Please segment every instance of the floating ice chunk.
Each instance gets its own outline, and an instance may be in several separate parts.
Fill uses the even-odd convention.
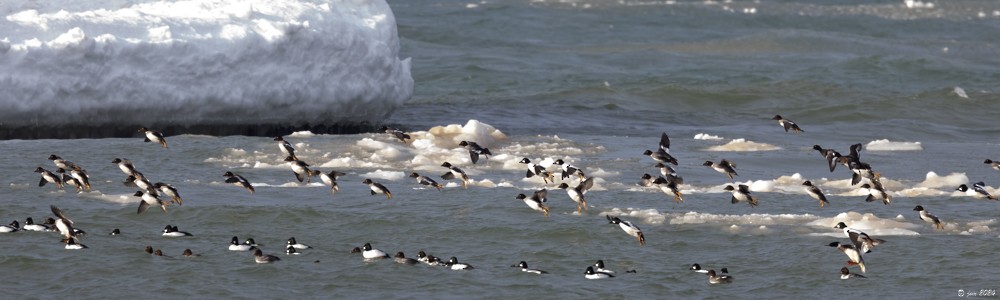
[[[945,188],[954,189],[958,187],[959,185],[968,183],[969,180],[965,173],[952,173],[946,176],[940,176],[931,170],[925,176],[925,180],[917,185],[917,187],[934,188]]]
[[[384,171],[378,168],[378,170],[366,173],[360,174],[359,177],[367,178],[380,179],[392,181],[400,180],[406,177],[405,173],[401,171]]]
[[[432,128],[427,132],[433,136],[435,144],[445,149],[458,148],[458,144],[462,141],[473,141],[483,147],[489,148],[498,141],[505,140],[507,136],[489,124],[482,123],[477,120],[469,120],[464,126],[456,124],[444,126],[437,126]]]
[[[894,142],[887,139],[883,139],[879,140],[875,140],[868,143],[865,149],[871,151],[918,151],[923,150],[920,142]]]
[[[863,214],[851,211],[838,214],[837,216],[830,218],[821,218],[808,223],[807,225],[816,226],[821,228],[826,227],[831,228],[831,232],[837,229],[832,229],[838,222],[843,222],[850,227],[863,231],[868,234],[876,237],[880,236],[895,235],[919,235],[915,230],[922,227],[919,225],[910,223],[897,219],[880,218],[870,213]]]
[[[301,138],[312,137],[316,135],[312,132],[307,130],[305,131],[298,131],[294,132],[289,135],[291,137],[299,137]]]
[[[223,125],[227,126],[292,125],[329,126],[381,121],[411,97],[413,85],[409,59],[398,59],[399,41],[394,17],[386,1],[239,0],[23,1],[0,1],[0,56],[0,88],[5,96],[0,98],[0,118],[3,127],[63,126],[77,124],[96,126],[141,124],[154,127],[177,125]]]
[[[735,152],[769,151],[778,150],[782,148],[773,145],[745,140],[746,139],[735,139],[726,144],[722,145],[713,146],[706,149],[708,151]]]
[[[699,133],[694,136],[694,139],[699,140],[721,140],[724,138],[717,136],[704,133]]]

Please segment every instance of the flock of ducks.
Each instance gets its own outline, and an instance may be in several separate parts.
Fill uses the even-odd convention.
[[[867,202],[879,201],[889,206],[893,198],[885,190],[880,180],[880,174],[873,171],[871,165],[861,160],[862,144],[850,145],[848,155],[816,145],[812,147],[824,157],[830,171],[834,172],[838,165],[846,166],[852,173],[851,184],[867,191]],[[143,214],[150,206],[158,206],[165,214],[170,204],[182,205],[182,198],[176,188],[164,182],[151,183],[127,158],[116,158],[112,161],[127,176],[123,183],[128,186],[138,188],[134,195],[139,198],[137,214]],[[647,173],[642,176],[638,185],[658,188],[678,203],[683,203],[683,196],[678,187],[683,181],[674,168],[679,162],[670,152],[670,138],[663,132],[657,150],[645,150],[643,154],[653,160],[661,175],[655,178]],[[841,222],[833,228],[842,229],[850,243],[833,242],[828,245],[842,251],[850,260],[841,270],[841,279],[865,277],[851,272],[847,266],[859,266],[863,274],[867,268],[862,256],[886,241],[872,237]],[[49,208],[55,217],[49,218],[42,224],[35,224],[31,218],[27,218],[23,227],[16,220],[9,225],[0,226],[0,234],[22,230],[59,231],[66,249],[87,249],[78,239],[86,232],[73,227],[73,221],[60,209],[53,205]],[[41,177],[38,185],[55,184],[59,190],[71,185],[77,193],[91,190],[89,177],[82,167],[53,154],[49,158],[58,170],[54,173],[40,167],[35,170]],[[335,196],[340,189],[337,179],[346,174],[338,171],[320,172],[298,158],[291,143],[279,136],[273,139],[299,182],[311,182],[313,177],[319,177]],[[555,188],[565,190],[570,199],[577,204],[577,214],[587,209],[585,194],[594,186],[594,178],[586,176],[582,169],[559,159],[552,164],[558,167],[563,182]],[[396,262],[410,265],[420,263],[436,266],[444,266],[453,270],[468,270],[474,268],[452,257],[446,262],[420,251],[416,259],[408,258],[401,251],[392,257],[367,243],[351,252],[360,253],[365,260],[372,260],[393,258]],[[724,190],[732,194],[731,203],[747,202],[751,208],[758,206],[760,202],[747,185],[735,184],[734,178],[738,175],[735,162],[723,159],[718,162],[707,161],[702,164],[724,175],[734,184],[725,186]],[[241,243],[235,235],[230,241],[229,251],[252,251],[255,263],[272,263],[281,260],[276,256],[263,253],[252,238]],[[544,186],[528,195],[521,193],[514,198],[524,202],[530,208],[548,217],[550,213],[547,203],[548,189]],[[519,162],[526,166],[525,178],[540,177],[545,185],[556,182],[554,172],[525,158]],[[640,228],[631,222],[615,216],[606,215],[606,220],[637,240],[640,246],[645,245],[645,236]],[[462,169],[446,161],[440,165],[448,170],[439,177],[444,180],[458,180],[465,189],[472,181]],[[488,159],[494,153],[472,141],[461,141],[457,146],[466,149],[474,166],[481,158]],[[732,283],[733,278],[725,267],[720,274],[712,270],[703,270],[695,263],[690,270],[706,274],[710,284]],[[588,279],[614,278],[614,272],[606,269],[601,259],[592,266],[587,266],[583,276]],[[227,170],[223,175],[226,182],[240,187],[254,195],[255,188],[245,177]],[[371,195],[382,195],[392,200],[392,192],[383,184],[366,177],[361,183],[368,185]],[[802,183],[806,194],[819,201],[821,209],[829,203],[822,191],[808,180]],[[143,127],[139,129],[147,142],[154,142],[168,149],[167,141],[161,133]],[[933,224],[936,229],[943,229],[943,223],[918,204],[914,209],[921,220]],[[441,190],[444,186],[430,177],[413,172],[408,176],[414,178],[417,184]],[[986,199],[998,200],[985,190],[985,183],[979,182],[970,187],[963,184],[956,189],[963,192],[971,190]],[[804,132],[795,122],[777,115],[773,117],[787,132]],[[286,255],[296,255],[300,250],[312,248],[298,243],[293,236],[286,243]],[[408,133],[384,126],[381,130],[404,143],[413,139]],[[163,231],[163,236],[176,237],[192,236],[168,224]],[[525,260],[511,266],[528,273],[543,274],[548,272],[529,268]],[[986,159],[985,163],[1000,171],[1000,163]],[[155,255],[162,255],[162,251],[147,247],[146,252]],[[185,249],[183,256],[198,256],[189,249]],[[120,233],[116,228],[111,235]]]

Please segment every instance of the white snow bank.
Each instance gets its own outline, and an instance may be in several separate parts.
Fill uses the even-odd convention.
[[[6,126],[86,124],[140,124],[151,126],[174,124],[269,124],[314,125],[382,120],[411,96],[413,85],[409,59],[398,59],[399,44],[394,16],[385,0],[216,0],[52,1],[0,0],[0,91],[0,118]]]

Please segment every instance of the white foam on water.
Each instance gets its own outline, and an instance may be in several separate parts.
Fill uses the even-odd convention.
[[[778,150],[782,148],[769,144],[750,141],[740,138],[742,139],[734,139],[723,145],[712,146],[706,149],[706,151],[729,152],[745,152],[768,151]]]
[[[870,142],[865,146],[865,150],[874,151],[919,151],[923,150],[920,142],[898,142],[890,141],[887,139],[883,139],[879,140],[875,140]]]
[[[968,183],[969,180],[965,173],[954,173],[944,176],[939,176],[936,172],[930,171],[925,175],[925,180],[917,185],[917,187],[936,188],[947,188],[954,189],[958,187],[959,185]]]

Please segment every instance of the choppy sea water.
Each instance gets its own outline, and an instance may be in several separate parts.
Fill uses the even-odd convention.
[[[995,195],[1000,175],[982,162],[1000,157],[991,111],[996,105],[995,2],[958,1],[911,8],[900,2],[541,2],[440,2],[424,3],[390,2],[399,24],[404,57],[413,57],[414,100],[387,120],[418,137],[405,145],[384,134],[332,135],[294,134],[286,137],[298,150],[299,157],[320,171],[345,171],[336,196],[319,184],[298,184],[270,137],[169,136],[169,150],[139,139],[1,140],[0,223],[50,217],[49,205],[57,205],[87,233],[82,251],[64,250],[55,233],[20,232],[0,234],[0,266],[9,274],[5,292],[44,299],[58,296],[235,298],[288,297],[440,298],[581,297],[608,298],[798,298],[816,295],[935,298],[996,289],[997,203],[954,191],[957,184],[984,181]],[[854,142],[866,145],[861,158],[882,174],[893,204],[867,203],[843,167],[831,173],[812,144],[844,152]],[[589,209],[581,215],[563,191],[524,176],[523,157],[546,165],[559,157],[583,169],[598,182],[588,196]],[[138,200],[111,159],[128,157],[151,181],[173,183],[185,198],[183,206],[136,215]],[[655,149],[661,132],[669,133],[686,202],[678,205],[659,190],[634,185],[642,174],[659,172],[641,150]],[[848,241],[833,225],[841,221],[888,242],[865,256],[868,279],[841,281],[838,274],[848,257],[825,244]],[[78,194],[37,185],[36,166],[54,170],[48,156],[55,153],[88,169],[94,190]],[[388,261],[366,262],[349,250],[367,242],[391,254],[401,250],[411,257],[421,250],[446,259],[453,256],[477,269],[461,272],[423,265],[405,266]],[[730,180],[700,163],[724,158],[737,163],[737,182],[753,187],[761,206],[733,205],[722,189]],[[440,180],[445,160],[466,170],[475,183],[465,190],[454,180],[442,191],[420,188],[407,174],[414,171]],[[257,265],[248,253],[225,250],[231,237],[254,238],[266,252],[283,258],[274,265]],[[547,186],[552,214],[546,218],[513,197]],[[709,286],[706,277],[686,270],[693,262],[714,270],[726,266],[737,280],[726,286]],[[497,155],[473,166],[456,140],[479,140]],[[645,247],[604,219],[609,214],[637,223],[647,237]],[[599,258],[620,276],[602,281],[584,280],[583,270]],[[831,204],[824,208],[802,192],[801,181],[811,180],[827,192]],[[258,187],[255,195],[223,182],[225,170],[241,174]],[[912,208],[919,203],[946,222],[942,231],[920,221]],[[785,133],[770,117],[778,113],[798,122],[805,133]],[[393,192],[393,199],[370,195],[362,179],[381,181]],[[283,242],[290,237],[314,247],[297,256],[284,256]],[[159,231],[169,223],[195,235],[188,238],[162,238]],[[536,276],[508,267],[522,260],[551,274]],[[152,257],[141,250],[148,244],[171,257]],[[186,247],[201,255],[192,259],[179,255]],[[107,236],[113,228],[121,228],[123,236]]]

